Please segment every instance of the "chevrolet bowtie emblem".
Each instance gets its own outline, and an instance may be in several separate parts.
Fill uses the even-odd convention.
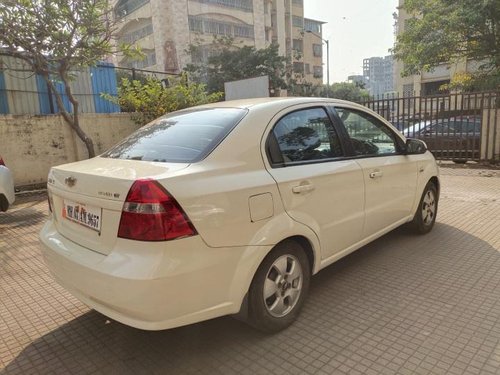
[[[73,177],[68,177],[64,179],[65,183],[68,187],[73,187],[76,183],[77,179]]]

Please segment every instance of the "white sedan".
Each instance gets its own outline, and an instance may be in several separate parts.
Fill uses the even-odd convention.
[[[402,224],[410,223],[419,234],[432,230],[436,217],[440,185],[436,162],[422,141],[405,139],[395,128],[378,115],[357,104],[343,101],[317,98],[263,98],[211,104],[169,114],[142,128],[119,144],[96,158],[52,168],[48,177],[49,202],[52,214],[40,233],[45,261],[57,281],[85,304],[118,321],[137,328],[152,330],[171,328],[230,314],[237,314],[261,331],[277,331],[290,325],[298,315],[307,295],[311,275]]]
[[[15,194],[13,177],[11,172],[6,166],[4,161],[0,155],[0,211],[6,212],[9,206],[13,204],[15,200]]]

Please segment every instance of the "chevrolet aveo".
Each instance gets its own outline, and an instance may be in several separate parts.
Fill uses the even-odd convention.
[[[150,330],[171,328],[229,314],[237,314],[259,330],[277,331],[290,325],[298,315],[307,295],[311,275],[402,224],[409,223],[419,234],[429,232],[435,223],[439,192],[438,168],[432,155],[422,141],[407,139],[381,117],[357,104],[338,100],[303,98],[264,98],[210,104],[169,114],[145,126],[105,153],[93,159],[51,168],[48,178],[48,192],[51,215],[40,234],[45,261],[57,281],[81,301],[105,315],[130,326]]]

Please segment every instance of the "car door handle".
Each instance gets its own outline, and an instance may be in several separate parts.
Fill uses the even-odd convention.
[[[381,171],[374,171],[369,174],[369,177],[373,179],[382,177],[383,176],[383,172]]]
[[[300,185],[292,187],[292,192],[296,194],[298,194],[312,191],[313,189],[314,191],[314,185],[310,184],[303,184],[301,185]]]

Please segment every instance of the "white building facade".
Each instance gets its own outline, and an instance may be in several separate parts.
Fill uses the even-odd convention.
[[[116,57],[114,62],[117,66],[160,71],[177,74],[189,63],[195,60],[206,60],[210,52],[210,46],[215,36],[227,36],[233,38],[235,45],[244,45],[253,46],[258,49],[264,48],[275,42],[279,44],[279,51],[281,55],[290,57],[296,71],[302,71],[306,80],[315,83],[322,83],[322,61],[321,28],[322,22],[303,18],[303,0],[117,0],[114,5],[114,14],[118,29],[118,43],[122,42],[140,47],[145,56],[143,61],[130,60],[123,56]],[[191,56],[189,45],[199,45],[199,56]],[[305,27],[311,29],[316,35],[304,32]]]

